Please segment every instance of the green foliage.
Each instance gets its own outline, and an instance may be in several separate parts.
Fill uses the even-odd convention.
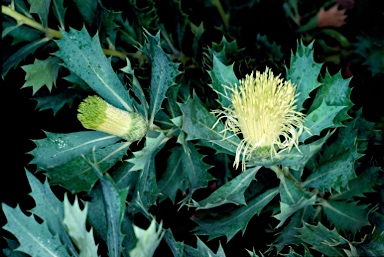
[[[113,70],[110,62],[103,53],[98,36],[96,34],[92,39],[89,35],[85,27],[80,31],[71,29],[69,33],[62,31],[63,37],[61,40],[56,41],[56,42],[60,49],[54,54],[64,61],[63,66],[67,68],[87,83],[91,88],[108,102],[113,105],[119,108],[125,109],[129,111],[133,111],[133,101]]]
[[[76,245],[80,252],[80,256],[93,256],[93,257],[97,256],[97,247],[94,241],[92,230],[88,232],[86,228],[87,208],[87,204],[82,211],[80,208],[79,203],[76,197],[73,205],[70,204],[68,199],[65,194],[64,203],[64,216],[63,223],[67,230],[69,235]]]
[[[128,1],[124,10],[118,4],[93,0],[68,2],[63,0],[25,1],[17,0],[2,8],[4,14],[3,37],[11,38],[2,67],[3,78],[13,67],[26,76],[21,88],[32,87],[32,93],[40,111],[52,109],[54,115],[67,104],[74,113],[79,100],[90,95],[98,95],[117,108],[141,114],[148,124],[145,136],[136,143],[127,142],[116,136],[94,131],[59,133],[46,132],[46,138],[33,140],[37,147],[31,151],[33,168],[48,179],[42,184],[30,171],[26,173],[35,205],[27,217],[19,207],[2,206],[7,222],[3,228],[13,234],[17,240],[7,239],[8,247],[2,250],[8,256],[174,256],[224,256],[229,240],[252,234],[252,247],[235,249],[242,256],[261,256],[265,254],[287,256],[383,256],[383,174],[380,160],[372,159],[373,148],[381,144],[376,125],[364,119],[362,110],[353,110],[351,80],[332,70],[325,64],[315,61],[316,41],[307,45],[300,39],[294,49],[286,49],[269,35],[249,35],[235,25],[236,13],[251,15],[261,4],[256,0],[234,6],[227,1]],[[304,115],[304,128],[295,145],[273,156],[260,157],[252,153],[244,160],[244,167],[238,168],[232,164],[247,137],[240,132],[227,129],[233,120],[230,116],[215,116],[224,108],[231,109],[233,87],[251,71],[264,69],[265,64],[271,64],[274,73],[296,85],[296,110]],[[374,75],[380,74],[379,49],[360,37],[355,52],[361,56],[368,55],[365,61]],[[298,1],[288,1],[283,6],[287,16],[299,25]],[[66,191],[62,202],[62,191],[53,193],[50,188],[56,184]],[[78,31],[73,18],[80,19],[83,28]],[[336,32],[325,31],[329,35],[340,38]],[[283,136],[292,137],[293,129]],[[218,246],[217,252],[211,249],[212,244]],[[62,29],[57,32],[49,27]]]
[[[381,39],[378,39],[367,36],[358,36],[358,41],[356,42],[354,52],[363,58],[363,64],[367,66],[370,71],[372,72],[373,76],[383,73],[384,63],[383,59],[381,58],[383,54],[383,43]]]
[[[22,88],[27,87],[33,86],[33,95],[41,88],[46,85],[50,92],[54,83],[55,84],[59,70],[59,63],[60,59],[53,57],[49,57],[48,59],[41,61],[37,59],[35,60],[34,64],[22,66],[22,67],[26,73],[26,78],[25,76],[26,81]]]
[[[297,92],[299,93],[297,102],[296,104],[299,111],[306,109],[305,104],[305,100],[309,99],[309,93],[321,85],[318,81],[319,74],[322,64],[314,62],[313,51],[313,44],[306,46],[302,43],[300,43],[297,48],[296,53],[292,55],[289,68],[287,68],[287,72],[286,79],[289,80],[297,86]]]

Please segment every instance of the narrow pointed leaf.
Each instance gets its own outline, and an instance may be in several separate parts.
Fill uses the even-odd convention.
[[[213,219],[195,220],[195,221],[199,226],[193,231],[199,235],[208,235],[210,240],[217,237],[224,236],[229,240],[240,230],[244,233],[246,229],[248,223],[253,216],[260,213],[265,206],[278,194],[278,189],[274,188],[267,191],[252,199],[247,202],[247,204],[236,209],[226,216],[222,217],[217,217]]]
[[[58,21],[59,21],[61,29],[65,30],[65,23],[64,19],[66,10],[66,8],[64,8],[63,3],[64,0],[52,0],[52,6],[53,12]]]
[[[147,136],[146,139],[145,147],[141,150],[133,153],[134,157],[127,161],[135,165],[131,169],[131,171],[140,171],[141,173],[136,188],[132,202],[136,201],[138,197],[141,197],[141,200],[146,208],[155,203],[159,193],[159,190],[156,181],[156,175],[155,158],[156,154],[160,151],[169,138],[160,133],[152,137]]]
[[[50,169],[46,169],[47,175],[51,178],[50,183],[52,185],[59,185],[69,190],[73,193],[77,193],[83,191],[89,192],[96,182],[98,178],[89,166],[82,156],[74,159],[63,165],[55,167]],[[84,156],[87,158],[91,158],[94,154],[98,160],[98,166],[103,173],[110,169],[115,164],[122,159],[122,158],[126,153],[130,144],[129,142],[125,142],[111,145],[97,150]]]
[[[316,195],[313,195],[312,197],[308,199],[304,197],[301,198],[297,203],[289,205],[283,202],[280,202],[280,213],[276,215],[273,216],[280,221],[276,228],[278,228],[283,225],[286,220],[292,215],[299,210],[305,207],[314,205],[316,201]]]
[[[255,174],[262,167],[258,166],[247,170],[243,172],[235,178],[225,184],[215,191],[207,198],[201,201],[193,203],[193,207],[197,207],[197,209],[207,209],[219,206],[228,203],[232,203],[238,205],[245,205],[246,201],[244,195],[245,190],[246,190],[251,182],[255,179]]]
[[[322,253],[326,256],[345,256],[342,248],[337,246],[347,245],[348,241],[339,235],[336,229],[330,230],[320,223],[316,226],[311,225],[305,223],[303,227],[296,229],[301,233],[297,237],[304,242],[312,246],[312,248]]]
[[[328,106],[326,102],[322,102],[320,106],[305,117],[304,126],[308,128],[310,133],[308,133],[305,129],[299,138],[299,142],[303,142],[308,138],[312,136],[319,135],[321,131],[327,128],[334,128],[338,125],[333,122],[334,118],[341,110],[345,108],[345,106]]]
[[[184,170],[183,169],[182,162],[183,150],[182,146],[177,146],[171,150],[171,154],[168,159],[166,168],[164,173],[162,177],[158,182],[159,191],[162,195],[160,197],[161,200],[165,200],[168,196],[174,203],[176,195],[178,190],[185,192],[187,188],[187,178]]]
[[[336,200],[354,200],[353,197],[367,197],[363,194],[366,193],[371,193],[376,191],[373,189],[376,184],[378,178],[378,174],[379,168],[377,167],[371,166],[373,167],[370,167],[361,174],[356,178],[352,180],[348,183],[348,187],[341,190],[340,193],[336,193],[330,196],[329,199]]]
[[[149,106],[144,93],[143,89],[140,84],[140,83],[134,73],[134,70],[132,69],[130,60],[126,57],[127,66],[121,69],[123,72],[128,74],[132,76],[131,81],[132,89],[135,95],[139,100],[140,104],[137,103],[135,106],[137,110],[143,117],[147,118],[148,116],[148,112]]]
[[[38,39],[24,46],[11,55],[9,58],[2,63],[2,77],[5,77],[8,72],[11,68],[16,67],[19,63],[19,62],[25,58],[30,54],[35,52],[38,48],[42,46],[49,41],[50,41],[50,38],[46,37],[45,38],[39,39]]]
[[[43,184],[34,176],[30,172],[26,171],[27,178],[30,186],[32,190],[30,194],[34,200],[36,205],[30,212],[36,215],[42,219],[47,225],[50,231],[54,234],[59,236],[61,240],[66,246],[69,253],[74,256],[78,256],[77,252],[68,235],[63,225],[62,221],[64,217],[64,211],[62,202],[58,200],[51,190],[51,189],[47,181]]]
[[[92,25],[96,13],[97,3],[98,3],[97,0],[74,0],[74,2],[80,13],[86,22],[90,25]]]
[[[7,220],[7,224],[2,228],[10,232],[16,237],[20,244],[17,250],[25,253],[33,257],[65,257],[70,256],[66,250],[65,246],[61,243],[59,238],[50,232],[46,223],[39,224],[34,218],[33,215],[27,216],[22,212],[18,206],[16,208],[12,208],[4,204],[2,204],[3,211]]]
[[[128,92],[123,85],[112,68],[111,64],[103,52],[100,43],[97,33],[92,39],[84,27],[80,32],[71,28],[69,32],[61,31],[63,35],[62,39],[56,41],[56,42],[60,49],[54,54],[64,61],[64,66],[84,80],[92,89],[109,103],[118,108],[133,112],[133,101]]]
[[[178,64],[172,62],[171,57],[162,50],[160,46],[160,35],[158,32],[155,37],[146,32],[146,36],[148,43],[147,48],[143,49],[148,56],[151,62],[151,85],[150,90],[149,123],[152,127],[155,116],[160,109],[166,93],[169,88],[175,84],[175,78],[179,73],[178,68]]]
[[[34,157],[31,163],[36,164],[39,170],[53,168],[64,164],[72,160],[90,152],[93,148],[98,149],[115,143],[121,139],[115,136],[100,132],[94,131],[87,131],[83,132],[77,132],[64,134],[45,132],[48,138],[33,141],[38,146],[30,152]]]
[[[122,252],[123,248],[122,244],[124,236],[121,231],[123,218],[126,206],[125,203],[128,193],[128,189],[119,189],[116,185],[114,181],[108,173],[104,175],[102,171],[98,165],[97,157],[93,155],[93,163],[87,159],[87,161],[90,166],[92,170],[97,176],[99,178],[103,195],[104,210],[107,218],[107,238],[108,256],[113,257],[120,257]]]
[[[368,211],[366,205],[357,205],[357,202],[350,203],[343,201],[339,201],[325,200],[321,202],[324,212],[327,217],[327,219],[339,229],[346,231],[351,232],[355,234],[360,230],[362,226],[369,225],[368,216]]]

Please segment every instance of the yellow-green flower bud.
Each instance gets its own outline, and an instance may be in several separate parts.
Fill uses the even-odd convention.
[[[140,139],[147,133],[147,122],[140,114],[133,112],[128,112],[115,107],[109,104],[101,98],[97,96],[90,96],[83,100],[79,105],[77,118],[85,128],[99,131],[111,134],[132,142]]]

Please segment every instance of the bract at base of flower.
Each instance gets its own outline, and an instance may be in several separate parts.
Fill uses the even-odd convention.
[[[97,96],[90,96],[80,103],[77,116],[79,120],[85,128],[112,134],[132,142],[140,139],[147,133],[147,124],[144,118],[140,114],[133,112],[128,112],[115,107],[107,103],[101,98]]]
[[[291,83],[279,78],[279,76],[274,76],[271,70],[268,67],[264,73],[256,72],[255,76],[251,75],[247,75],[245,79],[240,80],[240,85],[236,85],[232,89],[231,106],[213,112],[219,119],[225,119],[225,128],[223,132],[229,130],[237,134],[241,134],[243,138],[237,148],[234,166],[237,168],[242,161],[242,168],[245,169],[245,162],[257,158],[272,158],[279,157],[279,153],[283,151],[288,151],[294,146],[298,147],[298,139],[304,128],[303,124],[304,118],[304,114],[296,111],[296,86]]]

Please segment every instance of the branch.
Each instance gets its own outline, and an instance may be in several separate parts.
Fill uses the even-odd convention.
[[[43,27],[41,24],[30,18],[25,16],[10,8],[6,6],[2,5],[2,13],[9,16],[13,18],[17,21],[18,24],[27,25],[40,31],[44,33],[50,38],[57,38],[61,40],[62,36],[61,32],[47,27],[47,28]],[[122,52],[110,49],[103,49],[104,54],[118,57],[124,60],[126,58],[127,54],[124,52]]]

